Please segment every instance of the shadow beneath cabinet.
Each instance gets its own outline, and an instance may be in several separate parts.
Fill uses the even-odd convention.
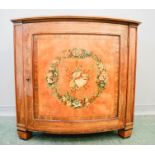
[[[100,142],[101,140],[103,143],[104,138],[106,140],[104,141],[115,139],[115,140],[118,139],[122,139],[118,136],[117,131],[110,131],[108,132],[99,133],[87,134],[80,134],[72,135],[66,134],[68,135],[64,134],[59,135],[57,134],[52,134],[36,132],[33,132],[33,138],[32,136],[33,141],[34,139],[38,141],[39,140],[46,142],[47,141],[56,142],[56,144],[73,144],[75,143],[76,145],[79,144],[79,145],[82,144],[86,144],[87,141],[87,144],[96,144]]]

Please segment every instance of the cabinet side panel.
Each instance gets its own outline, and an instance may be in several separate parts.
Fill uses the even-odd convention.
[[[17,126],[18,130],[25,130],[25,117],[24,110],[25,108],[24,101],[23,86],[24,88],[23,81],[23,61],[22,44],[22,25],[15,25],[14,28],[14,55],[15,71],[15,81],[16,97],[16,106],[17,122]]]
[[[127,96],[127,103],[126,116],[126,120],[125,129],[127,130],[132,128],[133,126],[134,109],[134,105],[135,91],[135,85],[136,69],[136,58],[137,48],[136,50],[137,46],[137,27],[133,25],[130,25],[129,28],[129,46],[128,63],[128,79]]]

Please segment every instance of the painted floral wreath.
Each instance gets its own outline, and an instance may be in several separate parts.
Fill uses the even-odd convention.
[[[66,105],[75,108],[81,108],[87,106],[91,103],[101,94],[105,87],[107,83],[107,73],[104,65],[101,60],[96,55],[91,52],[84,49],[74,48],[72,49],[70,49],[63,51],[63,56],[61,57],[56,57],[56,58],[52,63],[50,67],[46,76],[46,80],[48,85],[53,91],[58,99]],[[61,60],[64,59],[71,58],[84,59],[89,57],[92,58],[96,63],[98,71],[96,79],[96,83],[98,88],[98,90],[95,95],[89,98],[78,99],[67,92],[63,95],[60,94],[57,89],[57,82],[59,78],[58,66]],[[72,78],[70,82],[70,85],[71,89],[78,89],[86,84],[89,78],[90,77],[86,74],[82,73],[82,72],[78,67],[72,75]]]

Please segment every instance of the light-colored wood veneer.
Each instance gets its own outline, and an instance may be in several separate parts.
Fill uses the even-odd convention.
[[[130,20],[116,19],[104,17],[59,16],[55,17],[40,17],[17,19],[11,21],[14,23],[14,47],[15,69],[16,97],[17,121],[17,128],[19,137],[23,139],[29,139],[31,136],[31,132],[36,131],[58,134],[80,134],[101,132],[114,130],[118,130],[118,134],[124,138],[131,136],[133,126],[135,86],[136,64],[137,29],[139,22]]]

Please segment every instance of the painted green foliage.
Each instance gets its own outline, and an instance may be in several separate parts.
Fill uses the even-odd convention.
[[[91,103],[101,94],[105,87],[107,83],[107,73],[104,65],[100,59],[95,55],[91,52],[84,49],[74,48],[72,49],[70,49],[63,51],[63,56],[59,57],[56,58],[52,63],[50,67],[46,76],[46,80],[48,85],[53,91],[58,99],[68,106],[70,106],[74,108],[79,108],[87,106]],[[89,57],[93,59],[96,63],[98,71],[96,79],[96,83],[98,87],[98,92],[97,90],[96,95],[89,98],[86,97],[80,100],[71,95],[67,92],[63,95],[60,94],[57,89],[57,82],[59,77],[58,66],[62,58],[63,59],[71,58],[76,59],[84,59],[86,58]],[[83,75],[79,69],[73,73],[73,79],[71,80],[70,87],[75,89],[79,89],[81,85],[82,86],[86,84],[89,77],[89,75],[84,74]],[[82,76],[81,81],[75,81],[75,78],[78,76]]]

